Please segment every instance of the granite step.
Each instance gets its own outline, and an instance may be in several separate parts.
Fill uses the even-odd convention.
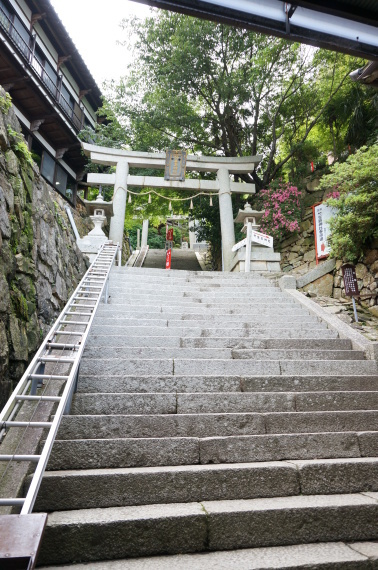
[[[72,415],[141,415],[188,414],[233,414],[277,412],[301,412],[371,410],[378,410],[378,392],[359,391],[343,392],[337,392],[311,392],[291,393],[287,392],[239,393],[230,392],[210,393],[107,393],[95,393],[89,394],[77,393],[74,397],[70,413]]]
[[[252,322],[258,324],[263,318],[265,322],[287,323],[288,318],[294,323],[298,321],[305,323],[313,321],[318,322],[317,318],[311,315],[306,311],[298,309],[278,311],[256,311],[224,314],[220,311],[216,314],[203,311],[198,311],[193,313],[184,311],[176,312],[174,310],[154,311],[133,309],[125,311],[110,307],[97,313],[95,318],[97,321],[100,319],[106,322],[110,319],[119,320],[139,319],[144,320],[160,320],[164,319],[170,322],[175,321],[204,321],[222,323],[226,325],[231,321],[235,321],[235,323]]]
[[[111,561],[91,562],[91,570],[173,570],[204,570],[228,570],[233,568],[239,570],[275,570],[279,569],[316,570],[371,570],[378,559],[378,546],[376,542],[366,542],[354,543],[332,542],[271,547],[209,552],[148,557],[132,558]],[[59,566],[60,570],[88,570],[88,564],[72,564],[68,566]],[[57,566],[42,567],[41,570],[51,570]]]
[[[184,376],[128,376],[124,375],[102,376],[88,376],[80,374],[78,386],[78,392],[89,393],[150,393],[173,392],[184,393],[188,392],[193,393],[199,392],[203,393],[224,392],[240,393],[257,392],[325,392],[329,391],[354,392],[369,391],[373,392],[378,390],[378,377],[370,376],[325,375],[321,376],[316,375],[310,376],[242,376]]]
[[[152,347],[134,346],[130,352],[123,346],[108,346],[106,348],[106,357],[115,359],[122,358],[128,355],[138,359],[183,359],[232,359],[241,360],[262,360],[266,361],[277,360],[349,360],[364,360],[365,356],[364,352],[360,351],[345,350],[303,349],[298,350],[292,349],[247,349],[215,348],[192,348],[170,347]],[[95,346],[90,348],[90,346],[85,349],[83,356],[83,362],[85,358],[95,359],[102,351],[102,347]],[[147,338],[145,344],[149,344]]]
[[[93,414],[64,416],[58,434],[58,440],[89,439],[103,439],[131,438],[135,439],[150,438],[199,438],[216,437],[220,438],[237,437],[246,435],[326,433],[343,432],[363,432],[376,431],[378,427],[378,410],[367,410],[339,411],[329,410],[298,412],[293,411],[237,412],[188,414],[141,414],[137,415],[119,414]],[[290,406],[291,399],[287,396],[287,406]]]
[[[326,328],[324,324],[319,322],[313,322],[310,326],[302,327],[297,330],[290,327],[285,328],[263,325],[253,326],[245,323],[242,327],[229,327],[225,328],[213,327],[203,327],[203,323],[197,327],[167,327],[163,328],[159,326],[141,325],[132,326],[128,325],[110,325],[98,324],[94,321],[88,341],[89,343],[92,335],[102,334],[107,336],[116,335],[121,335],[124,337],[129,337],[133,336],[146,338],[150,336],[183,337],[186,339],[199,338],[228,337],[246,339],[264,339],[268,338],[277,339],[296,339],[299,335],[303,339],[334,339],[338,338],[337,332]]]
[[[350,339],[329,338],[325,339],[313,338],[309,339],[303,338],[288,339],[274,338],[263,338],[259,339],[253,338],[248,339],[225,337],[217,337],[213,338],[199,337],[190,338],[159,335],[155,336],[146,335],[140,336],[129,336],[113,334],[112,335],[97,333],[89,335],[87,341],[84,355],[87,354],[88,348],[126,347],[134,349],[144,347],[157,348],[161,347],[180,348],[212,349],[216,348],[243,349],[260,349],[260,353],[264,350],[283,349],[287,350],[300,349],[347,351],[351,350],[352,347]]]
[[[249,360],[217,359],[187,359],[177,358],[173,359],[113,358],[83,358],[81,365],[81,375],[105,375],[110,376],[123,374],[128,375],[190,375],[237,375],[242,376],[261,375],[265,376],[276,375],[308,375],[319,374],[370,375],[377,376],[377,362],[362,360],[330,360],[326,361],[318,360],[305,361],[301,360]]]
[[[135,316],[127,316],[116,312],[105,316],[96,316],[94,319],[94,324],[104,326],[112,325],[115,327],[121,326],[125,327],[136,326],[159,327],[181,327],[185,329],[189,327],[204,328],[204,326],[210,326],[220,328],[222,324],[224,333],[227,331],[229,326],[243,328],[248,327],[261,328],[259,327],[270,328],[276,330],[278,336],[280,327],[287,328],[289,318],[286,316],[268,316],[264,318],[263,326],[261,320],[258,316],[249,317],[243,314],[242,318],[237,318],[233,315],[223,317],[216,315],[209,316],[204,314],[196,315],[187,315],[187,319],[182,316],[173,317],[170,315],[157,314],[153,319],[153,315]],[[310,328],[326,328],[325,324],[318,321],[315,316],[299,315],[290,316],[290,322],[297,330],[297,335],[299,330]]]
[[[378,496],[364,494],[300,496],[243,500],[207,501],[200,503],[176,503],[161,505],[148,505],[125,507],[117,507],[54,512],[49,515],[39,559],[39,563],[91,562],[97,560],[152,555],[211,551],[329,541],[358,541],[378,539]]]
[[[347,458],[337,459],[297,460],[270,462],[133,468],[91,469],[47,472],[43,480],[34,510],[45,512],[57,510],[67,510],[155,504],[180,503],[204,501],[227,500],[303,495],[353,493],[378,491],[378,458]]]
[[[111,303],[107,305],[98,308],[96,315],[106,316],[114,314],[131,315],[141,315],[144,319],[143,315],[169,315],[173,318],[177,318],[177,316],[192,315],[200,315],[205,314],[211,316],[217,313],[228,317],[233,316],[242,320],[244,315],[253,316],[261,316],[288,315],[309,315],[309,311],[296,305],[284,305],[277,307],[270,304],[247,307],[230,308],[214,309],[214,307],[207,308],[206,304],[196,305],[190,308],[182,307],[174,307],[171,303],[167,303],[166,306],[156,304],[150,306],[136,305],[115,305]]]
[[[49,470],[61,470],[188,465],[205,464],[244,463],[290,460],[303,460],[338,458],[378,457],[378,431],[355,431],[283,434],[264,434],[237,436],[189,437],[156,437],[130,438],[106,439],[106,424],[102,424],[98,430],[100,439],[59,439],[55,441],[47,468]],[[62,430],[68,428],[75,432],[84,431],[85,427],[92,428],[96,421],[96,416],[83,416],[86,426],[77,426],[64,422]]]

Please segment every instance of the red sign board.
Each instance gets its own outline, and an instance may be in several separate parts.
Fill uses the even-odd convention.
[[[344,283],[345,291],[345,295],[350,297],[359,296],[358,284],[356,275],[355,266],[351,264],[346,264],[341,267]]]
[[[170,249],[168,249],[166,253],[166,264],[165,268],[167,269],[171,269],[171,254],[172,250]]]
[[[167,229],[166,236],[166,240],[169,241],[173,241],[173,228],[169,228],[171,229]]]

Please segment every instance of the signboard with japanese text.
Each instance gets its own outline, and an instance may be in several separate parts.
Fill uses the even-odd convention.
[[[242,247],[247,245],[247,238],[244,239],[237,243],[232,247],[232,252],[234,252],[241,248]]]
[[[170,249],[168,249],[166,253],[166,262],[165,269],[170,270],[171,268],[171,256],[172,250]]]
[[[329,256],[330,250],[330,246],[328,242],[330,232],[329,221],[331,217],[335,215],[335,209],[322,203],[313,206],[313,212],[314,230],[316,259],[318,260]]]
[[[164,179],[174,181],[185,181],[187,151],[183,150],[166,150],[166,157]]]
[[[273,237],[254,230],[252,230],[251,235],[252,242],[258,243],[260,245],[267,246],[265,247],[273,248]]]
[[[168,229],[167,227],[166,236],[166,241],[173,241],[173,228]]]
[[[341,267],[344,283],[345,291],[345,295],[349,297],[359,296],[359,292],[357,278],[354,264],[346,264]]]

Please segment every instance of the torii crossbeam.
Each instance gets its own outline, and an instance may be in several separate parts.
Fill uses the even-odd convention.
[[[187,156],[186,167],[187,171],[210,172],[217,172],[217,179],[213,181],[190,179],[183,181],[166,181],[163,177],[133,176],[129,174],[129,168],[149,168],[165,170],[166,153],[150,153],[111,148],[82,143],[84,153],[91,158],[92,162],[104,165],[116,166],[116,174],[102,174],[92,173],[87,176],[88,183],[108,185],[114,185],[113,204],[114,215],[111,221],[109,238],[116,242],[122,243],[128,186],[134,186],[154,188],[166,188],[174,190],[198,190],[204,192],[218,192],[219,202],[224,268],[228,272],[231,268],[232,248],[235,244],[235,237],[231,193],[251,194],[255,193],[255,185],[251,184],[231,182],[229,174],[244,174],[252,172],[261,160],[262,156],[238,157],[211,157],[191,155]]]

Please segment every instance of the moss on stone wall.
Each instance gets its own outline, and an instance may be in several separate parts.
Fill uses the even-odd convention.
[[[37,166],[31,163],[24,146],[20,126],[5,92],[0,87],[0,408],[5,403],[15,383],[19,380],[32,356],[86,270],[87,262],[78,248],[64,208],[65,202],[40,176]],[[83,220],[84,234],[88,226],[88,220]]]

